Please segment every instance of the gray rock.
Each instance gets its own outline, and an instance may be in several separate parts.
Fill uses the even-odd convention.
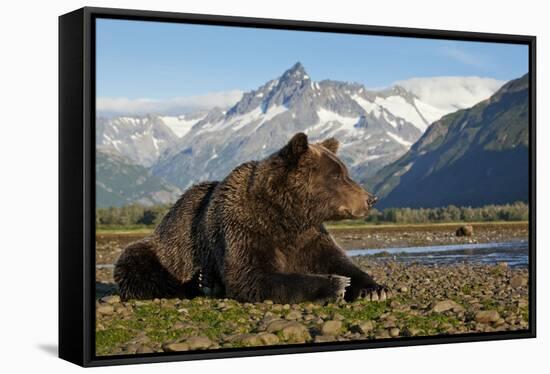
[[[186,342],[180,342],[176,343],[166,343],[162,345],[162,349],[166,352],[170,352],[187,351],[191,348],[190,347]]]
[[[263,345],[263,343],[261,339],[258,335],[252,334],[247,334],[244,336],[242,336],[239,340],[243,345],[248,346],[258,346]]]
[[[475,321],[479,323],[483,323],[485,324],[498,321],[500,318],[498,311],[494,310],[489,310],[487,311],[480,311],[475,314]]]
[[[311,337],[306,327],[296,322],[290,322],[281,330],[281,334],[284,340],[295,343],[302,343],[311,340]]]
[[[380,329],[376,331],[375,336],[376,339],[384,339],[389,338],[391,337],[387,329]]]
[[[258,335],[261,340],[263,344],[268,345],[273,345],[279,343],[279,339],[275,334],[269,333],[260,333]]]
[[[281,331],[284,327],[288,326],[291,322],[282,320],[276,320],[269,322],[269,323],[266,330],[268,331],[266,332],[272,333]]]
[[[208,337],[204,336],[194,336],[196,337],[191,337],[189,338],[184,342],[188,344],[190,350],[202,349],[206,349],[210,347],[213,343],[212,342]]]
[[[290,320],[296,320],[301,319],[302,314],[299,311],[295,310],[291,310],[285,317],[285,319]]]
[[[314,342],[317,343],[332,342],[336,340],[336,337],[333,335],[317,335],[316,337],[315,335]]]
[[[110,315],[114,314],[114,308],[112,305],[108,304],[103,304],[105,305],[100,305],[96,307],[96,312],[103,315]]]
[[[395,337],[399,336],[400,332],[400,329],[396,327],[394,327],[389,330],[389,333],[391,337]]]
[[[150,346],[141,344],[138,348],[137,347],[136,353],[153,353],[154,351]]]
[[[306,327],[299,323],[294,321],[277,320],[270,322],[267,328],[267,333],[280,333],[284,340],[295,342],[304,342],[311,339],[311,337]]]
[[[116,304],[121,302],[121,300],[120,296],[116,295],[111,295],[109,296],[105,296],[100,299],[101,301],[101,302],[109,304]]]
[[[139,347],[139,345],[135,344],[128,344],[127,346],[123,348],[127,353],[131,354],[135,354],[137,350]]]
[[[367,334],[373,330],[374,329],[374,325],[373,321],[367,320],[369,321],[362,321],[352,326],[352,331],[355,331],[363,334]]]
[[[343,327],[342,321],[338,320],[329,320],[331,321],[326,321],[322,326],[321,330],[324,336],[325,335],[337,335],[341,333],[342,325]]]
[[[513,288],[517,288],[525,286],[529,283],[528,282],[526,278],[520,275],[515,275],[517,276],[513,276],[510,280],[510,286]]]
[[[433,312],[440,313],[450,310],[454,312],[459,312],[464,310],[464,308],[459,304],[452,300],[448,299],[447,300],[439,301],[433,304],[432,309]]]

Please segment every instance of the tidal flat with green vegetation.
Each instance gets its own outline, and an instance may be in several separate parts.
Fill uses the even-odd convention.
[[[258,303],[240,303],[234,300],[213,298],[136,300],[122,302],[116,294],[116,288],[110,283],[98,283],[96,307],[96,351],[98,355],[110,355],[278,345],[340,341],[355,341],[420,336],[520,330],[528,329],[528,269],[513,269],[504,264],[490,266],[484,265],[459,264],[451,266],[431,267],[414,264],[406,265],[387,260],[357,257],[355,261],[379,282],[388,285],[394,292],[394,297],[384,301],[359,300],[349,303],[322,304],[309,302],[298,304],[275,304],[268,300]]]
[[[324,304],[308,302],[299,304],[275,304],[268,300],[258,303],[242,303],[229,299],[216,299],[203,297],[192,299],[120,300],[112,276],[112,265],[127,244],[146,235],[150,230],[146,228],[123,228],[99,231],[96,237],[96,354],[109,355],[214,349],[365,340],[502,331],[525,330],[529,327],[528,304],[528,269],[502,263],[491,266],[465,263],[441,266],[396,262],[389,256],[357,256],[352,259],[379,282],[388,285],[395,295],[390,299],[382,301],[360,300],[350,303]],[[386,248],[403,246],[500,242],[528,239],[528,226],[527,222],[507,223],[472,223],[472,236],[456,236],[456,230],[463,224],[385,225],[359,225],[347,222],[337,225],[329,225],[329,231],[343,248]]]

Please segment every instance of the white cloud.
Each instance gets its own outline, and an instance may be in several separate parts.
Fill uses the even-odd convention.
[[[233,91],[215,92],[203,95],[180,97],[159,100],[145,98],[131,99],[123,97],[98,97],[96,101],[96,108],[99,114],[126,115],[141,115],[145,114],[174,115],[189,113],[195,111],[212,109],[214,107],[227,108],[233,105],[241,99],[243,92],[239,90],[231,90]]]
[[[453,76],[440,76],[442,77],[419,78],[413,78],[395,82],[395,84],[399,85],[412,92],[422,101],[446,113],[450,113],[459,109],[468,108],[489,97],[497,91],[505,82],[491,78],[487,78],[472,76],[467,77]]]

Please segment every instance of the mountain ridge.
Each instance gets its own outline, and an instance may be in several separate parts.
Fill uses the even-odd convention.
[[[361,181],[401,155],[424,133],[437,109],[419,101],[415,95],[398,86],[378,91],[370,91],[362,84],[329,80],[313,81],[299,61],[277,78],[269,80],[258,88],[244,93],[242,99],[226,112],[212,110],[203,120],[198,122],[167,152],[161,155],[152,168],[153,174],[161,176],[181,188],[186,188],[192,184],[209,179],[223,178],[230,170],[241,162],[265,157],[282,145],[295,133],[303,130],[314,142],[333,136],[342,142],[340,156],[350,167],[352,175]],[[420,104],[425,110],[419,110]]]
[[[150,174],[149,170],[142,166],[134,163],[129,159],[109,149],[102,149],[100,148],[96,150],[96,208],[102,208],[116,206],[121,206],[135,203],[147,206],[170,203],[174,201],[181,195],[182,191],[178,188],[167,183],[163,180]]]
[[[441,110],[421,101],[418,95],[399,85],[379,90],[370,90],[360,83],[339,81],[328,79],[316,81],[311,78],[301,63],[297,62],[278,77],[269,80],[255,89],[244,93],[239,101],[227,109],[218,108],[179,115],[164,115],[150,114],[138,116],[97,117],[96,147],[100,150],[109,152],[104,157],[117,154],[123,157],[126,163],[142,166],[141,172],[148,178],[152,177],[181,191],[198,182],[222,178],[236,166],[245,161],[264,158],[286,143],[296,132],[305,132],[313,143],[334,136],[341,142],[339,155],[349,167],[352,177],[362,182],[373,176],[377,171],[400,157],[422,136],[434,118],[440,116]],[[111,162],[120,163],[120,158]]]
[[[397,160],[378,171],[376,175],[368,179],[366,183],[381,199],[379,207],[432,207],[440,205],[471,205],[496,204],[527,200],[528,160],[528,75],[508,82],[489,98],[468,109],[463,109],[445,116],[432,124],[407,153]]]

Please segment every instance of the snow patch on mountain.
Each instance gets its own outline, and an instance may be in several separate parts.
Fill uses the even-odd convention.
[[[206,117],[206,113],[201,114],[199,115],[195,115],[191,114],[187,115],[171,116],[161,116],[160,118],[178,137],[182,137],[188,133],[192,127],[194,125],[199,122]]]
[[[438,120],[445,115],[449,113],[448,111],[435,107],[427,103],[415,98],[414,103],[416,107],[422,115],[423,118],[430,124]]]
[[[233,114],[226,117],[223,117],[217,121],[213,122],[209,121],[201,121],[194,135],[196,135],[207,132],[214,132],[222,130],[231,130],[235,132],[247,127],[252,132],[256,130],[265,123],[278,115],[287,111],[289,109],[282,105],[276,105],[278,106],[273,106],[264,112],[264,111],[260,105],[253,110],[243,114]]]
[[[360,107],[364,109],[366,113],[374,113],[374,115],[378,117],[382,111],[382,109],[380,105],[375,103],[371,101],[369,101],[360,96],[356,94],[351,96],[351,97]],[[363,92],[361,88],[360,93]]]
[[[391,137],[394,140],[403,145],[407,147],[410,147],[412,144],[412,142],[407,141],[403,139],[397,135],[391,132],[388,132],[387,135]]]
[[[406,119],[415,126],[422,132],[426,129],[428,125],[422,117],[414,105],[412,105],[406,101],[406,99],[400,96],[394,95],[396,96],[382,97],[376,97],[375,102],[378,105],[385,108],[395,116],[400,117]]]
[[[115,151],[137,164],[148,167],[152,165],[159,157],[164,150],[175,144],[177,136],[164,122],[160,117],[148,115],[143,117],[133,117],[127,116],[111,118],[99,117],[96,123],[96,146],[103,150]]]
[[[337,132],[341,131],[356,132],[356,128],[354,126],[358,121],[360,117],[350,117],[344,116],[332,111],[328,110],[324,108],[320,108],[317,114],[319,118],[319,123],[313,126],[321,125],[322,126],[331,125],[331,131],[326,132],[321,135],[325,137],[329,137],[334,136]]]

